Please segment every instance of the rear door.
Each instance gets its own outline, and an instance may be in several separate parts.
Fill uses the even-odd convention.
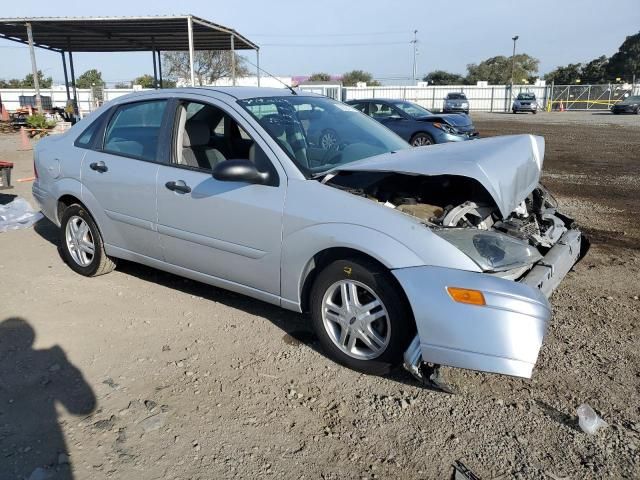
[[[81,178],[83,185],[83,196],[92,196],[103,209],[101,229],[107,249],[114,248],[158,259],[162,258],[156,228],[156,179],[160,162],[169,160],[165,150],[159,148],[167,112],[168,99],[141,101],[119,105],[113,110],[104,130],[103,140],[95,150],[90,150],[85,157],[81,169]]]
[[[176,110],[172,163],[161,165],[157,176],[158,231],[165,258],[168,263],[219,279],[218,285],[233,289],[239,285],[265,293],[272,298],[280,294],[280,267],[282,222],[286,188],[286,178],[283,170],[274,154],[251,126],[246,124],[233,108],[222,102],[210,98],[205,101],[184,99]],[[214,159],[215,163],[232,159],[250,159],[262,171],[269,171],[274,181],[269,186],[216,180],[212,175],[212,167],[206,167],[206,159]],[[196,164],[187,160],[194,157],[201,160]]]

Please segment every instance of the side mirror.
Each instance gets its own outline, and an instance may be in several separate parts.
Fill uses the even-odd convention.
[[[259,172],[256,167],[251,161],[244,159],[236,159],[234,160],[227,160],[220,163],[213,169],[212,176],[217,180],[224,181],[243,182],[255,184],[266,184],[269,180],[269,174],[265,173]]]

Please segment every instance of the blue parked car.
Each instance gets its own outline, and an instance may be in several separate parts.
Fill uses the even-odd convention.
[[[417,104],[401,100],[380,99],[349,100],[346,103],[368,115],[383,124],[414,146],[419,146],[469,140],[477,137],[478,133],[470,117],[464,114],[434,114]]]

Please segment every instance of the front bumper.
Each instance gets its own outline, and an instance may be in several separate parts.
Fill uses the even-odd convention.
[[[514,105],[512,109],[516,111],[529,112],[537,111],[538,110],[537,105]]]
[[[414,267],[392,271],[404,290],[412,308],[418,331],[420,357],[418,361],[527,378],[531,377],[551,316],[551,309],[547,298],[580,257],[581,233],[575,229],[564,234],[557,243],[519,283],[491,275],[430,266]],[[483,307],[455,302],[449,295],[446,288],[451,286],[482,291],[486,302]],[[416,345],[415,341],[405,355],[407,362],[416,362]]]

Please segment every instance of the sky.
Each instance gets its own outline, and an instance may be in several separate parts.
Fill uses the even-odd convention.
[[[640,0],[537,0],[529,2],[514,0],[458,0],[454,2],[430,0],[317,0],[313,2],[301,0],[192,0],[182,3],[175,0],[155,0],[146,5],[128,0],[111,0],[99,2],[68,0],[51,1],[22,0],[14,2],[2,0],[0,17],[63,16],[104,16],[192,14],[232,28],[261,46],[260,60],[262,68],[276,75],[305,75],[320,71],[338,75],[355,68],[369,71],[377,78],[385,80],[411,77],[413,54],[411,42],[414,30],[418,30],[418,76],[437,69],[465,74],[467,65],[497,55],[511,56],[513,35],[518,35],[517,50],[540,59],[540,73],[544,74],[559,65],[588,61],[603,54],[611,56],[627,36],[640,32]],[[140,75],[153,72],[151,53],[82,53],[74,55],[76,76],[90,68],[98,68],[107,82],[128,81]],[[22,78],[31,71],[28,49],[10,41],[0,39],[0,78]],[[59,83],[63,78],[60,55],[39,49],[36,53],[39,69]],[[247,59],[255,63],[255,55],[249,52]]]

